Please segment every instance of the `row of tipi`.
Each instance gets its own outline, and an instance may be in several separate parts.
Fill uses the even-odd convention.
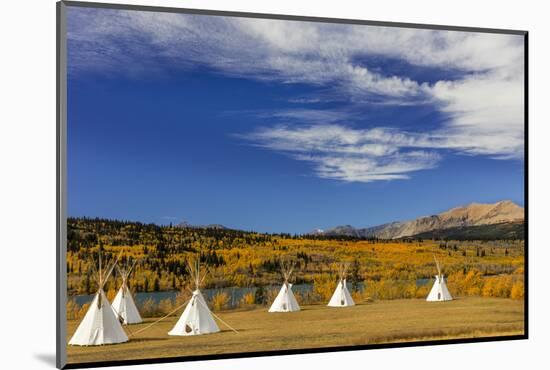
[[[98,270],[94,271],[97,281],[98,289],[86,314],[75,332],[69,342],[70,345],[79,345],[84,346],[120,343],[128,341],[128,337],[122,327],[120,320],[120,314],[115,314],[115,309],[110,304],[104,292],[103,288],[118,262],[113,260],[103,271],[102,266],[101,253],[99,256]],[[120,297],[119,304],[127,304],[128,299]],[[124,283],[116,297],[119,298],[119,295],[124,293]],[[127,294],[132,303],[131,304],[136,307],[130,294]],[[94,264],[91,264],[93,270],[95,270]]]
[[[77,345],[84,346],[110,344],[127,342],[129,339],[121,325],[135,324],[143,322],[128,286],[128,279],[137,261],[131,266],[120,267],[115,260],[102,270],[101,254],[99,260],[99,268],[95,273],[97,279],[98,289],[86,314],[69,342],[70,345]],[[206,277],[206,271],[201,274],[199,260],[193,264],[189,263],[188,269],[195,287],[185,309],[175,325],[168,335],[180,336],[199,335],[219,332],[220,330],[200,290],[200,286]],[[281,267],[284,280],[282,287],[267,312],[291,312],[300,311],[300,307],[292,291],[292,285],[290,281],[294,268],[294,264],[282,262]],[[356,305],[346,285],[346,265],[342,264],[339,270],[339,281],[327,306],[332,307],[347,307]],[[438,261],[434,256],[438,273],[435,277],[435,282],[426,300],[431,301],[448,301],[452,299],[447,287]],[[122,284],[111,305],[102,288],[116,267],[122,279]],[[233,330],[228,324],[223,323]]]
[[[135,324],[143,322],[128,286],[128,279],[136,263],[129,267],[120,267],[116,260],[108,264],[107,268],[102,269],[101,255],[99,257],[99,267],[95,274],[97,279],[98,289],[86,314],[68,344],[85,346],[111,344],[127,342],[129,339],[121,325]],[[198,259],[194,266],[189,264],[189,271],[195,286],[192,296],[182,314],[174,327],[168,334],[177,336],[198,335],[219,332],[220,330],[199,288],[207,273],[201,274]],[[116,266],[122,279],[122,284],[112,304],[109,303],[103,289],[106,282]],[[92,263],[92,269],[96,270]]]
[[[269,312],[292,312],[299,311],[300,307],[293,293],[290,279],[293,272],[294,266],[293,264],[286,264],[282,263],[282,274],[284,278],[283,284],[278,294],[269,309]],[[346,273],[347,265],[341,264],[339,271],[339,281],[331,298],[327,306],[332,307],[343,307],[354,306],[355,304],[346,284]]]
[[[292,312],[301,310],[292,290],[292,285],[289,281],[293,271],[294,265],[288,265],[282,264],[282,274],[284,278],[283,284],[279,292],[269,310],[269,312]],[[347,265],[341,264],[339,270],[339,281],[333,294],[327,306],[332,307],[345,307],[354,306],[355,303],[347,287],[346,279]],[[426,300],[431,302],[440,301],[449,301],[453,299],[446,285],[439,262],[434,256],[435,261],[438,273],[435,277],[435,281]]]

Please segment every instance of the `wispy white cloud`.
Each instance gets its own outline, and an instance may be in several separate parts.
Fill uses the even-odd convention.
[[[198,65],[211,67],[222,73],[260,79],[276,80],[286,83],[332,84],[334,88],[355,96],[377,94],[396,97],[409,97],[426,94],[429,87],[406,76],[387,75],[374,71],[354,61],[359,57],[377,55],[402,59],[414,65],[458,68],[467,71],[481,71],[507,67],[510,62],[521,61],[522,49],[519,36],[480,34],[461,32],[403,29],[397,28],[238,18],[112,10],[70,9],[69,39],[78,50],[71,68],[104,69],[123,67],[124,71],[140,70],[146,63],[148,68],[153,68],[151,60],[165,59],[170,61],[172,67],[191,68]]]
[[[368,182],[382,180],[407,179],[411,172],[432,168],[438,163],[440,156],[434,151],[430,149],[424,150],[418,148],[430,148],[431,138],[423,134],[408,133],[389,128],[359,129],[348,128],[341,125],[315,125],[317,126],[295,127],[282,126],[269,128],[261,128],[252,133],[239,136],[243,139],[248,140],[260,147],[288,154],[297,160],[313,163],[315,173],[322,178],[332,179],[350,182]]]
[[[374,181],[387,180],[407,179],[411,177],[408,173],[434,168],[439,160],[439,156],[436,152],[413,151],[402,153],[396,153],[386,157],[348,157],[336,156],[314,157],[310,159],[317,164],[316,171],[319,177],[323,178],[339,180],[349,182],[361,182],[365,183]]]
[[[261,148],[289,155],[296,160],[312,163],[315,172],[319,177],[350,182],[370,182],[380,180],[408,179],[413,172],[435,168],[442,158],[439,150],[445,150],[472,155],[490,155],[497,159],[517,158],[516,147],[522,143],[519,138],[503,136],[496,140],[488,136],[477,138],[471,137],[469,132],[458,129],[452,131],[447,128],[431,132],[419,133],[402,131],[394,128],[380,127],[369,129],[357,129],[338,124],[324,124],[304,126],[284,126],[262,127],[251,133],[235,135],[239,138]]]
[[[296,108],[298,109],[286,109],[271,111],[256,112],[256,116],[260,118],[268,118],[281,121],[293,121],[303,123],[317,123],[321,122],[325,124],[345,121],[353,116],[355,114],[349,111],[341,110],[313,109]]]
[[[449,118],[443,125],[437,134],[444,139],[446,147],[453,148],[465,153],[475,155],[486,155],[499,159],[522,158],[524,146],[524,109],[523,74],[514,75],[494,76],[494,73],[474,76],[458,81],[441,81],[435,84],[431,90],[434,97],[440,105],[440,110],[448,114]]]
[[[437,164],[440,149],[449,149],[462,154],[487,156],[497,159],[522,158],[524,137],[523,123],[523,36],[335,24],[221,17],[130,11],[71,8],[69,15],[69,68],[71,72],[92,71],[103,73],[127,73],[132,76],[162,73],[162,66],[168,64],[173,68],[193,69],[201,66],[223,75],[290,84],[295,83],[308,84],[323,92],[317,96],[299,96],[292,103],[313,105],[333,99],[346,103],[352,109],[335,111],[297,108],[268,113],[259,111],[258,116],[283,123],[294,122],[297,126],[276,126],[248,134],[247,138],[267,148],[292,154],[294,158],[314,163],[318,176],[354,181],[406,178],[411,172],[431,168]],[[368,130],[354,130],[345,125],[353,108],[364,109],[373,103],[391,105],[431,104],[446,116],[437,129],[420,134],[404,133],[382,127]],[[402,72],[395,74],[383,64],[373,69],[359,61],[369,57],[395,58],[413,66],[458,70],[457,78],[434,82],[418,81]],[[301,146],[310,149],[313,153],[296,150]],[[330,152],[321,150],[328,145]],[[290,135],[286,139],[276,135]],[[345,140],[358,140],[352,144]]]

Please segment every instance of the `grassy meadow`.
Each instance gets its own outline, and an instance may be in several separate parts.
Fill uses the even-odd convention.
[[[94,293],[97,289],[91,267],[100,251],[106,260],[121,256],[120,264],[138,262],[128,284],[133,292],[179,291],[174,299],[148,300],[138,306],[146,323],[125,328],[131,339],[128,343],[99,347],[68,347],[68,362],[85,362],[292,349],[297,349],[440,339],[483,337],[524,334],[524,240],[479,240],[463,241],[423,239],[395,240],[332,238],[282,234],[264,234],[226,229],[178,227],[96,219],[70,219],[68,226],[67,276],[68,280],[68,341],[88,308],[88,304],[78,305],[72,296]],[[238,330],[239,335],[220,324],[221,333],[191,337],[172,337],[167,335],[184,308],[136,336],[130,335],[187,302],[191,287],[186,262],[197,257],[209,272],[201,288],[212,289],[231,287],[256,288],[255,293],[245,294],[238,303],[230,306],[227,294],[222,292],[207,299],[214,313]],[[284,260],[293,260],[296,265],[291,283],[308,284],[313,288],[307,292],[294,292],[303,311],[297,313],[271,314],[267,312],[282,282],[279,263]],[[338,281],[338,263],[348,263],[348,286],[357,306],[337,309],[325,307]],[[449,289],[455,300],[448,302],[425,302],[436,272],[434,256],[440,261]],[[121,281],[115,275],[104,285],[108,298],[112,301]]]
[[[208,335],[185,337],[175,337],[166,335],[179,317],[174,315],[130,338],[128,343],[94,347],[80,347],[68,346],[68,363],[152,358],[292,349],[299,349],[441,339],[482,337],[523,334],[524,301],[500,298],[466,297],[447,302],[427,302],[422,299],[381,300],[368,303],[362,302],[355,306],[346,308],[329,308],[323,305],[302,305],[302,311],[293,313],[268,313],[266,308],[253,308],[218,312],[220,317],[240,333],[235,333],[218,322],[222,332]],[[139,330],[156,320],[149,318],[142,324],[125,327],[128,334]],[[68,324],[68,340],[78,325],[78,320],[70,320]]]

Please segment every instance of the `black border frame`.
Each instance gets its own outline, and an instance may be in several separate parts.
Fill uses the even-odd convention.
[[[354,351],[371,349],[398,348],[452,344],[477,343],[529,339],[529,299],[528,216],[528,149],[529,75],[528,30],[518,30],[469,27],[365,20],[258,13],[137,5],[62,0],[56,3],[57,50],[56,73],[56,115],[57,131],[56,142],[57,146],[56,167],[57,174],[56,191],[57,206],[56,211],[57,244],[56,257],[56,281],[57,285],[56,308],[56,367],[60,369],[92,368],[99,367],[198,361],[222,359],[259,357],[330,352]],[[525,260],[524,275],[525,288],[524,301],[524,335],[519,335],[453,339],[363,345],[265,351],[160,358],[89,362],[67,364],[66,351],[66,231],[66,198],[67,194],[66,141],[67,120],[66,113],[66,63],[66,7],[80,7],[174,13],[231,17],[237,17],[330,23],[406,28],[518,35],[524,36],[524,208],[525,212],[524,231],[524,256]]]

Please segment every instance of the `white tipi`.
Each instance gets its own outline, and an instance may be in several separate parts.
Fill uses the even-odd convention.
[[[284,279],[283,284],[279,292],[271,306],[267,312],[289,312],[300,311],[300,308],[292,291],[292,285],[289,281],[294,268],[294,264],[285,264],[281,261],[281,268]]]
[[[434,258],[438,272],[438,275],[435,276],[435,281],[433,286],[426,300],[427,301],[449,301],[453,299],[446,285],[445,281],[444,276],[441,271],[440,265],[434,254]]]
[[[99,255],[99,268],[96,272],[92,263],[91,265],[97,277],[98,290],[86,314],[69,342],[70,345],[76,345],[85,346],[111,344],[127,342],[128,338],[124,331],[103,290],[105,283],[113,271],[116,261],[109,264],[105,270],[102,270],[101,253]]]
[[[135,303],[127,283],[129,277],[137,261],[135,259],[134,262],[129,269],[127,264],[125,267],[120,267],[117,263],[116,267],[122,279],[122,284],[111,306],[121,321],[124,325],[141,323],[143,322]]]
[[[167,334],[175,336],[183,336],[207,334],[221,331],[214,320],[213,315],[202,295],[199,288],[206,275],[206,271],[201,278],[199,260],[197,259],[194,268],[191,263],[188,263],[188,269],[195,285],[195,289],[192,293],[192,296],[181,316],[172,330]]]
[[[334,292],[327,306],[334,307],[343,307],[354,306],[355,304],[348,289],[347,290],[346,279],[347,265],[342,264],[339,269],[339,273],[340,279]]]

